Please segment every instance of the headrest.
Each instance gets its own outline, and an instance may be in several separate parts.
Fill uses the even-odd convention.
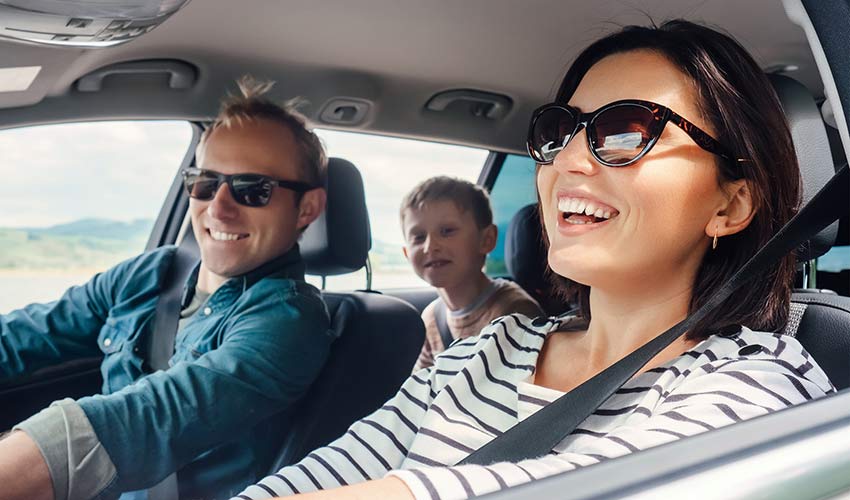
[[[327,206],[321,216],[309,226],[302,236],[300,243],[301,252],[305,262],[307,274],[325,276],[345,274],[357,271],[365,265],[371,246],[371,233],[362,178],[357,168],[349,161],[339,158],[329,158],[327,173]]]
[[[802,200],[805,204],[818,192],[835,173],[835,169],[830,150],[828,138],[822,116],[812,95],[804,85],[789,77],[770,73],[768,76],[778,96],[788,121],[801,172],[803,188]],[[838,231],[837,221],[812,238],[807,244],[801,245],[797,252],[798,261],[806,261],[814,259],[826,253],[835,243]]]
[[[536,204],[530,204],[520,209],[513,217],[509,223],[505,239],[504,252],[507,270],[518,284],[527,290],[544,289],[547,285],[545,281],[545,274],[547,263],[547,257],[544,243],[542,239],[543,233]]]

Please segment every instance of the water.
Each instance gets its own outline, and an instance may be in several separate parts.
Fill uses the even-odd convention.
[[[93,271],[62,272],[48,271],[18,271],[0,270],[0,314],[4,314],[10,311],[31,303],[46,302],[58,299],[71,286],[85,283],[94,275]]]

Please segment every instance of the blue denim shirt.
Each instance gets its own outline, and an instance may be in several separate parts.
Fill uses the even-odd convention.
[[[76,358],[102,354],[103,394],[79,399],[79,404],[115,466],[116,476],[101,496],[112,497],[119,492],[148,488],[177,469],[181,498],[229,497],[265,475],[286,428],[290,412],[322,368],[334,339],[326,307],[317,289],[303,281],[304,268],[297,247],[259,269],[224,283],[179,332],[169,370],[147,374],[143,363],[148,337],[151,332],[160,286],[176,247],[164,247],[123,262],[81,286],[71,288],[57,302],[31,305],[0,317],[0,378],[9,378]],[[197,269],[186,287],[194,288]]]

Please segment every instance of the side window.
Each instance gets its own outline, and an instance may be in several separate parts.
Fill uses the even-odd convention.
[[[842,295],[850,295],[850,229],[850,219],[846,216],[840,220],[837,240],[835,245],[825,254],[817,259],[817,287],[834,291]]]
[[[372,287],[381,290],[397,288],[428,286],[425,282],[417,277],[402,253],[404,241],[399,218],[399,209],[402,198],[418,183],[428,178],[439,175],[449,175],[475,182],[489,153],[485,150],[421,141],[338,131],[316,130],[325,145],[329,156],[345,158],[357,166],[363,178],[372,234],[372,249],[370,253],[370,261],[372,265]],[[326,288],[341,290],[362,289],[366,284],[365,270],[352,274],[327,278]],[[322,279],[308,276],[309,281],[319,286]]]
[[[165,121],[124,121],[79,123],[30,127],[0,131],[0,235],[0,314],[30,303],[54,300],[69,286],[87,281],[92,275],[144,250],[151,229],[182,159],[192,141],[193,131],[189,122]]]
[[[497,244],[493,252],[489,255],[485,265],[486,273],[492,277],[507,276],[508,272],[505,263],[504,246],[505,238],[510,220],[518,210],[527,205],[537,202],[535,174],[535,163],[529,156],[507,155],[490,193],[491,202],[494,214],[494,222],[498,228],[498,237]]]

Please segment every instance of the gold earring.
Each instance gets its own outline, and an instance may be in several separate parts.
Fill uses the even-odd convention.
[[[712,248],[713,250],[717,248],[718,237],[717,236],[717,224],[715,227],[715,231],[713,239]]]

